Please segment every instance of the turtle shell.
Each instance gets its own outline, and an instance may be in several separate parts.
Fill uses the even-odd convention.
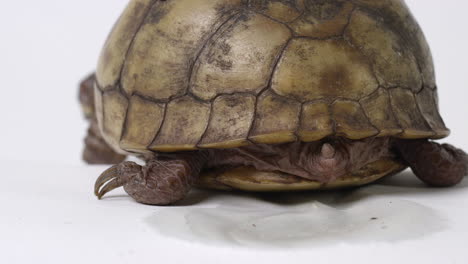
[[[357,171],[343,176],[333,181],[326,183],[310,180],[289,174],[276,171],[259,171],[252,167],[245,167],[243,166],[223,171],[209,170],[203,171],[195,184],[197,187],[222,190],[236,190],[262,192],[294,191],[317,190],[330,190],[357,187],[368,184],[390,175],[400,172],[407,167],[400,162],[390,159],[383,159],[369,164]]]
[[[208,148],[233,148],[255,143],[273,144],[296,141],[316,141],[328,136],[338,136],[356,140],[375,136],[379,137],[390,136],[402,138],[441,138],[450,134],[438,112],[436,87],[432,58],[423,34],[404,2],[399,0],[204,0],[132,0],[118,21],[105,44],[98,64],[95,91],[97,117],[105,139],[119,152],[143,153],[150,151],[170,152]]]

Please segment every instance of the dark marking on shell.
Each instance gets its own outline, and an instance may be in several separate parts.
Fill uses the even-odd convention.
[[[344,5],[344,1],[340,0],[309,0],[305,1],[305,6],[306,12],[302,18],[311,23],[316,23],[317,21],[330,20],[334,18],[340,11]]]

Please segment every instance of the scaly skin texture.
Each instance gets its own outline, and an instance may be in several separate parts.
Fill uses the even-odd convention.
[[[227,168],[241,166],[252,166],[261,171],[280,171],[301,177],[325,183],[333,181],[374,161],[394,156],[389,149],[389,138],[377,138],[359,141],[351,141],[338,138],[320,142],[303,143],[299,142],[277,145],[256,145],[235,149],[225,149],[219,150],[213,149],[190,152],[168,153],[144,157],[147,161],[146,166],[141,166],[133,162],[124,162],[113,167],[103,173],[96,182],[95,193],[100,198],[113,189],[123,186],[126,192],[138,202],[147,204],[162,205],[171,204],[183,199],[197,180],[202,169],[215,168]]]
[[[358,141],[354,141],[337,138],[319,142],[303,143],[299,142],[277,145],[256,145],[235,149],[228,149],[218,150],[214,149],[186,152],[147,155],[147,166],[141,166],[133,162],[124,162],[110,168],[101,175],[95,184],[95,193],[100,198],[113,189],[123,186],[126,192],[137,201],[144,204],[161,205],[168,205],[184,199],[198,178],[201,171],[207,168],[227,168],[239,166],[254,166],[257,170],[270,171],[280,171],[309,179],[326,183],[357,170],[374,161],[384,158],[396,158],[396,155],[407,163],[421,180],[430,185],[442,187],[451,186],[459,183],[468,172],[468,156],[463,151],[446,144],[442,145],[426,140],[405,140],[385,138],[375,138]],[[393,145],[395,152],[390,150]]]
[[[332,138],[322,141],[305,143],[299,142],[275,145],[255,145],[239,148],[219,150],[210,150],[212,158],[205,167],[214,168],[222,166],[252,166],[261,171],[279,171],[312,180],[327,183],[335,180],[351,172],[356,171],[366,165],[383,158],[390,158],[394,156],[390,151],[390,138],[374,138],[357,141],[348,140],[341,138]]]
[[[141,166],[133,162],[124,162],[110,168],[101,175],[96,182],[95,190],[95,194],[100,198],[108,192],[118,187],[123,186],[126,192],[133,198],[140,203],[156,205],[166,205],[174,203],[185,198],[196,180],[204,164],[208,161],[209,157],[207,152],[201,152],[199,153],[183,153],[177,156],[177,159],[171,159],[164,157],[160,157],[149,160],[145,166]]]
[[[95,115],[94,98],[93,85],[95,80],[95,76],[93,73],[80,83],[79,98],[85,117],[90,123],[85,140],[85,147],[82,156],[83,160],[89,164],[114,164],[119,163],[125,160],[126,156],[116,153],[105,141],[100,132]]]
[[[173,203],[184,198],[191,188],[193,177],[191,176],[196,174],[185,160],[170,160],[166,161],[150,160],[145,167],[140,166],[133,162],[125,162],[118,165],[119,169],[118,174],[123,176],[118,180],[125,183],[124,188],[127,193],[137,201],[141,203],[150,204],[165,205]]]
[[[458,184],[468,173],[468,156],[464,151],[448,144],[439,144],[426,139],[416,140],[401,140],[403,139],[394,141],[396,148],[402,159],[406,161],[413,171],[416,176],[428,185],[436,187],[448,187]]]

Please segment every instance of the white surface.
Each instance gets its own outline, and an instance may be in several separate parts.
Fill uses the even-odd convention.
[[[91,191],[95,177],[106,168],[85,166],[79,159],[86,126],[76,100],[76,85],[83,76],[94,68],[102,44],[108,32],[127,1],[123,0],[76,1],[50,0],[34,1],[0,1],[0,49],[2,53],[0,64],[2,100],[0,107],[2,115],[0,164],[2,168],[0,191],[0,242],[1,262],[10,263],[162,263],[251,263],[255,262],[282,263],[292,262],[299,263],[340,263],[344,262],[381,263],[467,263],[466,240],[468,236],[467,181],[456,189],[438,190],[423,188],[410,173],[381,184],[346,193],[282,196],[280,200],[271,196],[245,196],[221,193],[194,193],[184,206],[163,208],[140,205],[132,201],[121,191],[102,201],[96,201]],[[466,12],[468,5],[465,1],[412,0],[407,1],[424,30],[432,49],[437,69],[441,112],[452,134],[446,141],[468,150],[467,98],[468,94],[466,80],[468,55],[466,51],[468,44]],[[302,234],[296,230],[309,225],[310,229]],[[366,219],[374,215],[378,220]],[[358,226],[363,232],[353,231]],[[231,225],[222,225],[227,220]],[[291,204],[279,203],[285,200]]]
[[[217,192],[193,192],[185,202],[173,207],[156,207],[137,204],[119,191],[101,201],[96,200],[91,191],[95,176],[106,167],[88,167],[48,162],[15,162],[0,162],[3,171],[0,189],[0,206],[2,214],[0,222],[0,243],[2,263],[215,263],[344,263],[436,263],[467,263],[466,246],[468,216],[466,212],[468,181],[452,189],[428,189],[410,174],[404,174],[384,182],[351,192],[310,194],[256,195],[246,195]]]

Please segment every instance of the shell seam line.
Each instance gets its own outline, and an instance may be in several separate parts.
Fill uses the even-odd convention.
[[[295,35],[295,34],[294,30],[290,27],[288,23],[284,22],[281,21],[263,13],[259,12],[255,10],[249,9],[249,11],[256,14],[264,17],[272,21],[282,25],[284,26],[290,31],[291,35]]]
[[[382,130],[376,127],[373,123],[365,110],[363,103],[363,101],[370,99],[375,96],[378,96],[379,91],[383,91],[386,95],[387,102],[390,108],[392,116],[397,123],[395,124],[397,125],[399,130],[403,131],[403,129],[397,121],[397,118],[393,111],[391,107],[391,101],[389,93],[387,89],[387,88],[379,86],[378,89],[377,89],[370,94],[365,96],[358,100],[357,101],[361,106],[364,112],[364,113],[370,122],[379,132],[379,134],[382,133]]]
[[[163,119],[162,120],[159,128],[150,144],[147,147],[148,150],[151,151],[153,151],[150,148],[154,143],[157,139],[159,135],[160,135],[164,125],[165,124],[168,110],[168,104],[165,104],[164,107]]]
[[[102,131],[101,130],[102,134],[106,128],[105,115],[104,98],[104,92],[99,89],[98,88],[98,92],[102,95],[100,95],[101,103],[101,109]],[[98,114],[98,109],[96,109],[96,119]],[[104,135],[102,135],[103,137],[104,139]],[[99,128],[99,125],[98,126]]]
[[[371,70],[373,78],[374,78],[376,82],[379,86],[383,86],[380,82],[379,78],[377,76],[376,70],[374,67],[374,62],[373,64],[371,60],[362,50],[362,49],[357,47],[347,36],[347,32],[350,26],[354,13],[359,9],[356,5],[357,4],[353,3],[355,5],[349,16],[349,20],[342,33],[342,39],[352,48],[357,51],[365,58],[368,65]]]
[[[206,136],[207,131],[208,133],[208,127],[209,129],[214,114],[214,110],[213,112],[215,102],[217,99],[223,96],[229,96],[238,95],[247,96],[251,96],[255,98],[255,102],[254,106],[256,109],[257,95],[249,92],[234,92],[236,93],[226,94],[219,94],[215,97],[212,99],[210,107],[210,117],[209,115],[208,123],[200,139],[195,146],[198,148],[200,148],[199,146]],[[248,132],[249,134],[250,130],[250,129],[255,119],[255,114],[254,112],[254,117],[251,123]],[[247,137],[242,139],[249,141],[247,133]],[[207,144],[210,144],[215,142],[211,142]]]
[[[278,53],[277,57],[274,62],[267,85],[257,94],[255,96],[255,100],[254,113],[253,118],[248,131],[246,140],[247,139],[249,142],[252,133],[255,127],[256,120],[258,108],[258,98],[264,93],[269,90],[273,91],[274,92],[271,88],[274,74],[280,61],[283,56],[285,51],[289,45],[293,38],[291,36],[286,42],[279,53]]]
[[[300,102],[299,115],[298,114],[297,126],[293,133],[296,138],[297,141],[302,141],[302,139],[299,134],[301,130],[303,124],[302,122],[304,114],[304,108],[305,104],[304,102]]]
[[[368,56],[359,48],[347,37],[346,36],[346,31],[342,38],[351,48],[355,50],[365,58],[365,59],[374,79],[378,86],[385,86],[381,84],[376,71],[374,64]]]
[[[357,101],[357,102],[359,105],[360,109],[362,112],[367,121],[370,125],[372,127],[376,130],[376,134],[368,137],[378,136],[382,131],[376,126],[373,123],[367,114],[365,110],[365,109],[360,101]]]
[[[273,65],[272,70],[269,77],[268,83],[266,89],[267,90],[271,89],[273,81],[274,75],[277,69],[280,62],[283,57],[286,50],[294,38],[290,37],[286,42],[279,53],[278,52],[278,56],[275,61]]]
[[[125,96],[126,96],[126,92],[124,90],[122,83],[121,84],[123,72],[127,63],[127,60],[131,50],[133,47],[137,36],[143,26],[147,20],[151,12],[151,11],[159,1],[160,0],[153,0],[148,7],[148,9],[134,34],[126,51],[124,56],[124,60],[122,64],[122,66],[120,70],[118,79],[115,85],[119,85],[120,89],[119,89],[121,93]]]
[[[245,140],[249,142],[252,142],[250,138],[251,133],[252,133],[254,128],[256,125],[257,116],[258,106],[260,94],[259,94],[253,98],[255,98],[254,109],[254,111],[252,116],[252,120],[251,120],[249,128],[247,131],[246,137]],[[265,89],[264,89],[265,91],[267,90]]]
[[[400,136],[404,134],[406,132],[406,128],[402,125],[397,115],[396,115],[394,102],[393,98],[394,96],[388,91],[387,91],[388,93],[390,104],[389,104],[391,112],[392,112],[393,116],[394,116],[398,126],[399,126],[401,130],[402,131],[395,136]]]
[[[190,66],[188,74],[188,87],[186,87],[186,91],[185,94],[191,92],[191,89],[193,85],[194,73],[195,68],[197,63],[199,60],[201,55],[205,49],[208,45],[213,39],[221,30],[222,28],[234,19],[234,20],[239,18],[238,17],[242,14],[242,10],[240,10],[232,9],[225,13],[233,12],[234,14],[230,15],[225,21],[221,23],[215,31],[209,36],[208,37],[201,46],[194,59]]]
[[[144,95],[138,92],[132,92],[132,93],[130,97],[134,97],[132,96],[138,97],[143,100],[153,103],[158,104],[165,104],[169,102],[171,100],[164,100],[156,99],[152,97]],[[176,97],[175,99],[177,99]]]
[[[341,35],[344,36],[347,30],[351,23],[351,20],[357,7],[354,3],[350,3],[354,6],[353,7],[349,14],[348,15],[347,23],[345,25],[342,31]]]
[[[433,127],[431,125],[427,119],[427,118],[422,111],[419,101],[416,95],[413,92],[413,97],[417,108],[419,113],[424,121],[427,127],[431,130],[432,130],[433,136],[437,134],[437,133]]]
[[[204,130],[200,138],[196,144],[195,145],[196,148],[199,149],[200,149],[200,147],[201,143],[205,137],[207,133],[214,115],[214,100],[220,96],[218,96],[214,98],[212,103],[210,105],[210,113],[208,119],[208,121]]]
[[[246,139],[246,140],[250,141],[251,134],[256,126],[257,115],[258,109],[259,97],[260,97],[262,93],[264,93],[267,89],[264,88],[261,93],[260,93],[256,96],[255,97],[254,111],[252,120],[251,120],[249,128],[247,132]]]
[[[126,150],[122,148],[122,144],[121,144],[124,137],[124,135],[126,135],[128,129],[127,128],[128,118],[131,106],[131,100],[128,98],[126,98],[127,102],[127,106],[126,108],[124,121],[122,125],[122,128],[120,133],[120,137],[118,143],[120,148],[126,151]],[[120,91],[119,93],[121,93]]]

